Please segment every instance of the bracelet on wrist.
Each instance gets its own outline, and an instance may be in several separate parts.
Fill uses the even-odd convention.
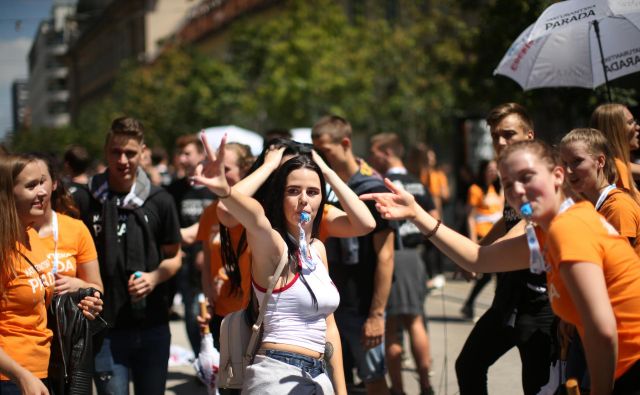
[[[229,190],[227,194],[225,195],[218,195],[218,199],[220,200],[230,197],[232,192],[232,187],[229,187]]]
[[[439,218],[437,221],[437,222],[436,226],[429,232],[423,236],[427,239],[431,239],[430,238],[435,235],[439,228],[442,222]]]

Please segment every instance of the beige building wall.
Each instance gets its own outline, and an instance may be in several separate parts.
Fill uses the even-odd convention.
[[[147,60],[154,60],[160,53],[162,41],[171,35],[175,33],[176,30],[185,19],[187,12],[194,4],[194,0],[157,0],[155,9],[151,10],[146,16],[145,27],[145,54]]]

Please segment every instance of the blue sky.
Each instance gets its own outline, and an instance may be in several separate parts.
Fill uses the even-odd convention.
[[[0,0],[0,138],[4,136],[5,132],[12,128],[11,84],[14,79],[28,77],[27,56],[39,24],[44,19],[49,19],[52,0]]]

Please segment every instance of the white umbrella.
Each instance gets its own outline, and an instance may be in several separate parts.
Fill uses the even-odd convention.
[[[292,138],[291,139],[297,142],[302,143],[306,143],[310,144],[312,143],[311,134],[311,128],[293,128],[295,129],[291,129]]]
[[[514,80],[525,90],[546,87],[575,87],[594,88],[613,79],[629,74],[640,71],[640,0],[570,0],[556,3],[547,9],[536,22],[525,30],[512,45],[495,70],[493,74],[502,74]]]
[[[248,145],[250,148],[253,155],[256,156],[262,152],[263,148],[263,137],[258,133],[232,125],[223,126],[211,127],[204,129],[206,139],[210,147],[217,149],[223,136],[227,133],[227,142],[236,142]]]

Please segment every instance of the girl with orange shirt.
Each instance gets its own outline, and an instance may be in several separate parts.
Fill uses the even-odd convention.
[[[49,181],[43,164],[31,156],[11,156],[0,157],[0,210],[3,214],[0,236],[0,293],[3,297],[0,301],[0,394],[48,394],[46,383],[52,333],[47,327],[46,310],[46,303],[53,293],[53,284],[47,283],[45,275],[50,265],[47,259],[45,246],[28,236],[28,228],[44,213]],[[93,318],[93,314],[101,311],[101,301],[96,298],[85,298],[80,304],[85,316]]]
[[[504,200],[498,175],[497,164],[495,160],[485,160],[480,163],[478,174],[478,184],[472,184],[468,191],[468,213],[467,220],[468,224],[469,236],[472,241],[477,242],[485,236],[497,221],[501,219],[504,205]],[[474,319],[474,308],[475,300],[482,290],[490,281],[492,277],[490,273],[484,273],[476,281],[463,306],[460,311],[466,319]]]
[[[36,219],[30,232],[30,237],[37,237],[46,246],[51,269],[48,275],[51,281],[55,283],[55,294],[61,294],[77,291],[82,288],[92,287],[102,292],[103,288],[94,242],[89,231],[82,221],[76,219],[79,213],[65,187],[58,179],[49,161],[43,158],[38,161],[46,169],[45,176],[49,179],[46,184],[47,192],[44,203],[45,207],[44,214]]]
[[[468,219],[469,235],[471,240],[476,242],[486,235],[492,227],[502,216],[504,201],[504,197],[502,196],[500,182],[498,177],[497,164],[494,160],[486,160],[481,162],[478,174],[478,184],[473,184],[468,191]]]
[[[618,173],[618,186],[623,189],[628,191],[634,200],[640,204],[640,194],[638,191],[633,178],[633,174],[640,172],[639,165],[633,164],[630,159],[630,151],[640,149],[640,143],[639,139],[640,127],[627,107],[621,104],[613,103],[607,103],[597,107],[592,114],[590,126],[602,132],[609,142],[612,149],[615,162],[615,167]]]
[[[531,221],[535,222],[537,238],[545,260],[549,297],[555,313],[563,320],[576,326],[584,345],[591,381],[591,395],[640,393],[640,259],[624,237],[620,236],[595,210],[589,201],[575,203],[564,193],[565,170],[559,163],[554,152],[544,143],[532,140],[516,143],[506,147],[501,154],[499,164],[506,199],[512,207],[521,207],[527,202],[532,210]],[[407,218],[414,222],[431,241],[457,263],[468,270],[478,272],[512,271],[529,267],[530,253],[526,235],[514,236],[510,234],[488,246],[479,246],[445,226],[421,210],[409,194],[387,183],[392,193],[367,195],[362,199],[376,199],[378,209],[386,219]]]
[[[568,182],[574,191],[593,204],[598,212],[623,236],[627,238],[640,257],[640,205],[624,190],[617,187],[618,176],[607,138],[602,133],[595,129],[582,128],[584,129],[575,129],[562,138],[560,145],[560,155],[566,170]]]

